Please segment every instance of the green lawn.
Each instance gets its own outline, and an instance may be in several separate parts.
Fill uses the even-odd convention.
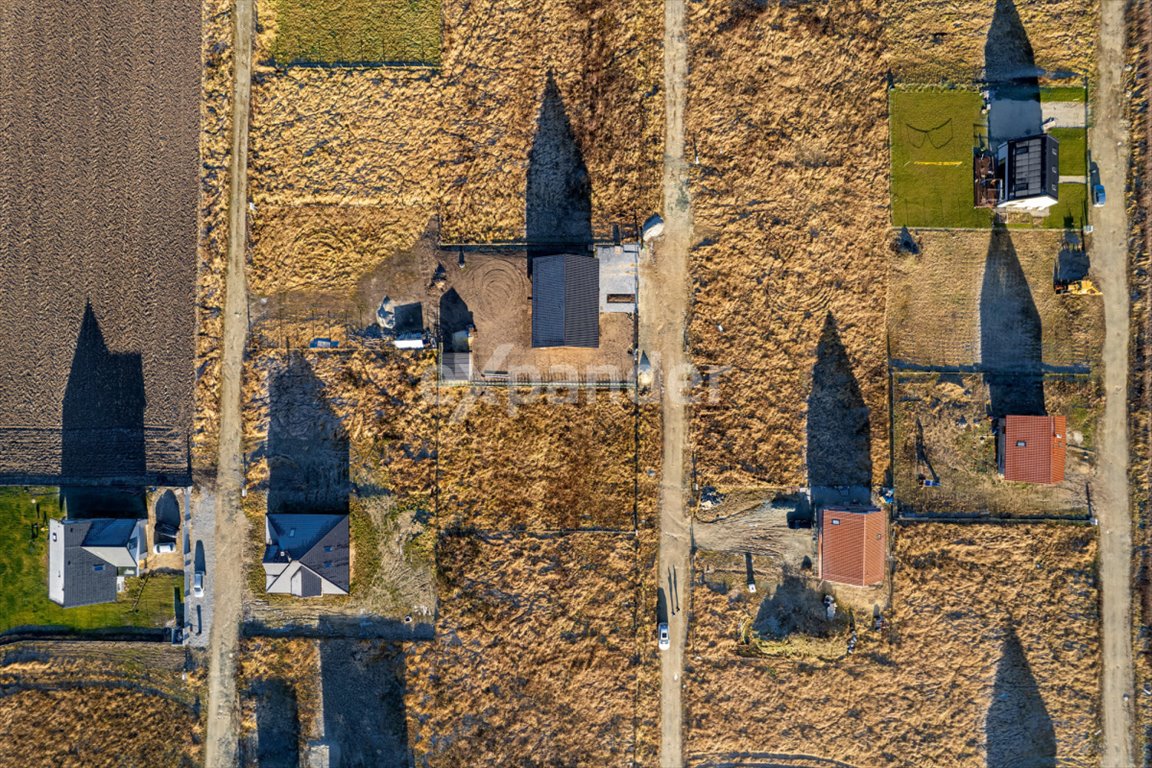
[[[64,609],[49,600],[47,589],[47,519],[61,515],[56,489],[33,489],[30,495],[17,488],[0,488],[0,632],[26,626],[90,629],[126,627],[160,627],[173,617],[173,589],[183,590],[183,574],[154,574],[146,578],[128,578],[126,589],[115,603]],[[39,511],[35,511],[31,498],[37,498]]]
[[[1049,133],[1059,142],[1059,166],[1060,174],[1064,176],[1070,175],[1081,176],[1087,176],[1086,143],[1086,128],[1054,128]]]
[[[933,228],[983,228],[992,226],[992,211],[974,207],[972,168],[973,151],[984,128],[980,94],[960,90],[894,91],[890,93],[890,125],[892,149],[891,203],[894,226]],[[1084,222],[1086,187],[1081,184],[1060,184],[1058,203],[1043,222],[1044,228],[1063,228],[1069,215],[1077,227]],[[1055,129],[1052,133],[1060,143],[1060,170],[1063,175],[1085,175],[1085,129]],[[1013,217],[1007,225],[1013,228],[1030,228],[1029,219]]]
[[[894,225],[914,227],[979,228],[991,226],[990,210],[974,208],[973,201],[972,161],[977,132],[983,132],[980,94],[967,91],[894,91],[890,95],[890,123],[892,147],[892,208]]]
[[[1045,223],[1045,228],[1060,229],[1065,228],[1069,218],[1072,227],[1078,229],[1086,223],[1087,197],[1087,187],[1084,183],[1059,184],[1058,197],[1059,202],[1051,208]]]
[[[1087,99],[1087,94],[1086,89],[1082,86],[1049,86],[1051,87],[1040,87],[1040,98],[1041,102],[1075,102],[1084,103]]]
[[[272,59],[278,65],[439,65],[441,57],[441,0],[278,0],[276,36],[272,45]]]

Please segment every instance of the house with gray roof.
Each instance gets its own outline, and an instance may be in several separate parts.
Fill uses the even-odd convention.
[[[270,593],[287,594],[303,597],[326,595],[348,595],[350,580],[350,537],[348,515],[294,514],[268,514],[266,518],[266,550],[263,563],[266,574],[266,591]]]
[[[124,584],[124,576],[138,576],[146,547],[145,519],[80,519],[49,520],[49,553],[48,586],[50,599],[65,608],[115,601]]]
[[[1000,189],[997,207],[1003,209],[1018,209],[1040,213],[1058,203],[1059,175],[1059,145],[1055,138],[1045,133],[1006,141],[997,150],[996,174]]]
[[[532,260],[532,305],[531,309],[532,347],[549,347],[566,346],[595,348],[599,346],[599,290],[600,272],[598,260],[592,255],[558,254],[537,257]]]

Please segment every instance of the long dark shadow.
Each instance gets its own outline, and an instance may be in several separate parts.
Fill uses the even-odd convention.
[[[269,468],[268,513],[347,514],[350,489],[349,466],[349,440],[343,425],[324,397],[324,387],[304,355],[293,354],[284,367],[274,373],[270,385],[270,421],[267,445]]]
[[[561,95],[553,77],[549,74],[543,94],[535,138],[529,156],[526,195],[526,235],[529,257],[573,252],[580,253],[592,242],[591,209],[591,184],[582,151],[576,140]]]
[[[414,763],[409,746],[404,696],[406,681],[404,645],[355,640],[333,639],[320,642],[324,729],[327,740],[339,749],[340,765],[350,768],[372,768],[383,765],[404,768]]]
[[[810,487],[870,486],[872,473],[870,415],[839,334],[834,316],[828,312],[817,349],[817,358],[812,374],[812,389],[808,402],[807,429],[807,467]]]
[[[1014,627],[1008,625],[1005,631],[1005,637],[993,689],[993,699],[987,714],[985,728],[988,768],[1053,768],[1057,765],[1054,727]]]
[[[1042,130],[1043,119],[1039,97],[1039,75],[1032,46],[1013,0],[997,0],[985,45],[985,79],[990,90],[989,136],[993,146],[1006,139],[1039,134]]]
[[[261,768],[299,768],[299,741],[298,704],[295,690],[281,679],[258,680],[253,686],[252,695],[256,702],[257,748],[257,765]]]
[[[1045,415],[1042,355],[1042,328],[1040,316],[1008,231],[1002,222],[996,220],[991,233],[980,296],[981,364],[989,391],[991,416],[997,418],[1007,415]]]
[[[144,515],[142,487],[148,482],[145,437],[145,396],[142,358],[140,354],[113,352],[108,347],[97,317],[90,303],[86,303],[79,330],[62,406],[61,465],[61,495],[71,517],[140,517]]]

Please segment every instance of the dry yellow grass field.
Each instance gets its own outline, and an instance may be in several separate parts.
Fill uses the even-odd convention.
[[[895,529],[892,607],[884,630],[874,631],[870,616],[857,614],[858,645],[855,653],[837,662],[749,659],[738,656],[738,627],[757,613],[758,603],[743,593],[723,596],[702,585],[694,588],[686,677],[687,747],[691,764],[738,753],[767,751],[811,755],[858,766],[950,766],[1021,765],[1038,757],[1069,765],[1094,765],[1098,760],[1100,655],[1094,531],[1091,527],[1016,525],[1006,526],[919,524]]]
[[[438,559],[442,573],[441,609],[435,642],[411,646],[407,667],[408,732],[417,764],[445,768],[466,765],[653,765],[656,759],[659,682],[652,619],[655,546],[651,537],[596,533],[577,533],[562,535],[445,535],[439,544]]]
[[[1104,333],[1102,297],[1058,295],[1053,290],[1053,271],[1061,251],[1062,231],[917,231],[915,235],[920,254],[899,253],[893,258],[888,297],[888,321],[892,359],[920,365],[963,366],[981,361],[981,318],[999,309],[986,303],[996,300],[984,295],[1005,290],[989,282],[988,269],[998,257],[991,253],[1003,251],[1012,271],[1008,287],[1021,289],[1016,307],[1025,307],[1038,318],[1041,334],[1039,340],[1042,363],[1053,366],[1091,366],[1098,361]]]
[[[805,485],[805,416],[818,344],[830,315],[870,421],[870,475],[878,481],[887,466],[884,319],[888,262],[888,169],[885,70],[878,2],[870,0],[788,6],[706,0],[690,5],[691,70],[687,119],[697,246],[690,257],[695,298],[689,339],[695,363],[720,368],[717,403],[698,406],[693,425],[701,483],[724,485]]]
[[[966,82],[981,78],[985,62],[985,48],[993,20],[999,12],[1001,24],[1014,24],[1012,17],[1017,17],[1033,50],[1037,67],[1048,72],[1068,72],[1095,75],[1094,53],[1098,23],[1098,0],[932,0],[891,0],[883,4],[884,39],[892,72],[900,81],[921,83]]]
[[[202,94],[200,106],[200,142],[201,164],[197,289],[196,377],[194,397],[192,455],[196,467],[215,467],[219,422],[220,361],[223,327],[224,278],[228,233],[227,212],[230,178],[232,66],[233,29],[229,12],[232,5],[226,0],[202,0]]]
[[[438,480],[441,528],[455,524],[489,530],[544,530],[576,528],[632,529],[636,523],[647,528],[653,524],[660,450],[659,414],[653,405],[635,406],[630,393],[587,391],[529,395],[518,390],[446,388],[441,392],[440,470]]]
[[[345,293],[390,251],[412,246],[433,218],[438,218],[445,241],[483,242],[524,238],[527,163],[547,78],[553,76],[588,173],[594,227],[604,232],[613,224],[634,224],[658,207],[662,135],[661,58],[662,7],[653,1],[591,5],[542,0],[514,7],[487,0],[479,5],[449,2],[443,5],[443,57],[439,69],[274,68],[268,63],[277,35],[276,1],[260,0],[261,29],[257,44],[258,75],[253,90],[250,177],[253,218],[252,291],[259,295],[304,287]],[[364,248],[359,245],[365,227],[379,227],[383,236]],[[335,212],[333,206],[368,209],[355,213]]]
[[[0,699],[0,765],[8,768],[77,765],[107,768],[129,765],[187,768],[201,764],[203,729],[196,710],[197,691],[182,679],[185,655],[179,647],[97,642],[25,642],[6,646],[0,654],[0,685],[5,693]]]

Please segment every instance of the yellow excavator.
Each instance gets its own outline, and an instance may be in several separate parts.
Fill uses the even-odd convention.
[[[1084,279],[1072,281],[1056,281],[1054,284],[1055,293],[1059,295],[1101,295],[1101,292],[1090,279],[1084,278]]]

